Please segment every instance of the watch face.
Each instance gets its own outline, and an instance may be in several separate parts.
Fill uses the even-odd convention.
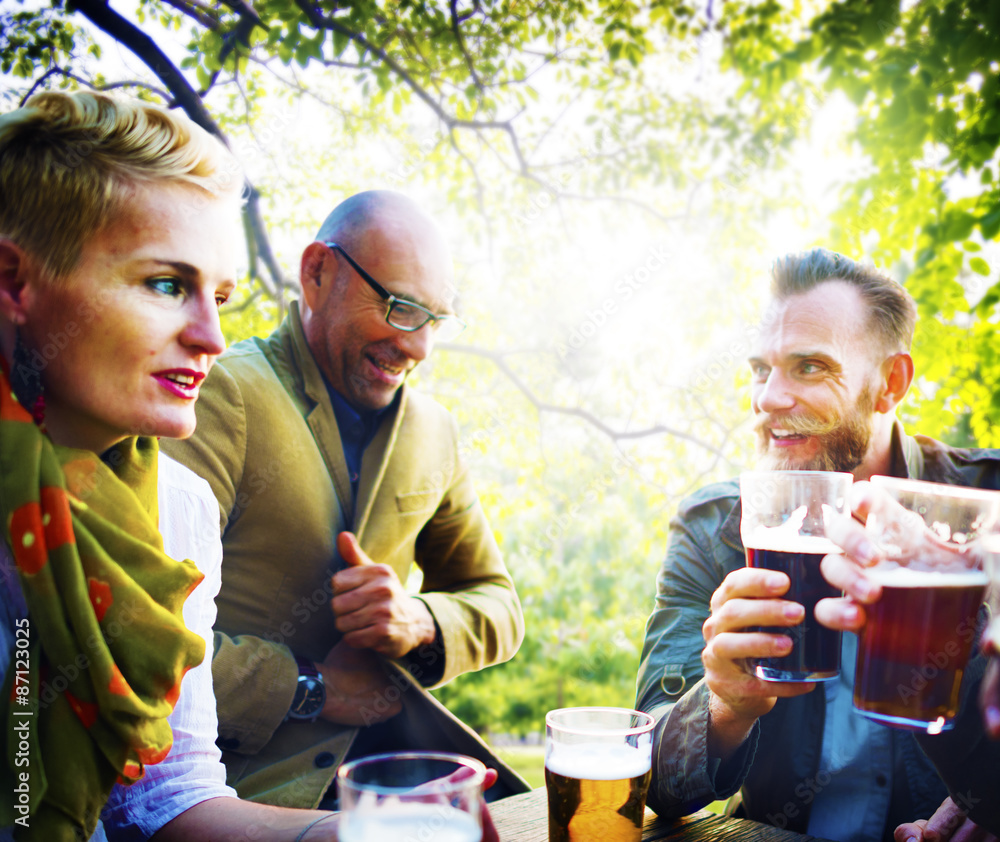
[[[295,696],[289,714],[290,719],[315,719],[322,709],[325,702],[325,689],[321,678],[317,677],[299,675]]]

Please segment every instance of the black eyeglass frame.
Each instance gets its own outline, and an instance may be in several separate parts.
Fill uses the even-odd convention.
[[[340,253],[357,273],[387,304],[386,317],[386,322],[395,329],[405,332],[414,332],[431,323],[432,330],[436,330],[439,324],[456,324],[459,328],[454,337],[456,337],[467,327],[467,323],[455,314],[437,315],[424,306],[408,300],[399,298],[388,291],[354,260],[350,255],[340,244],[330,241],[323,241],[324,245]],[[402,326],[391,321],[392,310],[398,305],[412,308],[424,314],[427,318],[418,325],[412,327],[408,326]]]

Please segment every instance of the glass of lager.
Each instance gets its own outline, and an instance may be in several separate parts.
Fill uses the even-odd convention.
[[[438,842],[482,842],[481,799],[486,772],[485,766],[476,759],[457,754],[422,752],[370,755],[339,767],[337,778],[341,815],[338,831],[341,842],[386,842],[390,840],[434,840]]]
[[[819,568],[824,555],[843,551],[825,536],[825,521],[832,514],[849,514],[849,493],[853,479],[851,473],[787,470],[744,472],[740,478],[741,502],[741,535],[748,567],[775,570],[786,574],[792,583],[781,599],[801,604],[805,610],[803,621],[795,627],[765,627],[758,630],[773,634],[788,635],[794,646],[787,656],[753,659],[752,668],[758,678],[769,681],[819,682],[838,678],[840,667],[841,633],[824,627],[815,620],[814,611],[817,602],[823,598],[840,596],[840,592],[825,581]]]
[[[886,557],[865,572],[882,587],[881,599],[866,608],[867,622],[860,633],[854,691],[854,705],[864,716],[886,724],[923,730],[933,735],[949,728],[957,711],[961,681],[976,635],[976,619],[987,584],[980,539],[995,529],[1000,512],[1000,493],[912,480],[874,476],[871,484],[883,492],[867,517],[866,531]]]
[[[545,774],[548,802],[549,842],[640,842],[647,793],[651,778],[651,765],[653,716],[625,708],[581,707],[552,710],[546,716]]]

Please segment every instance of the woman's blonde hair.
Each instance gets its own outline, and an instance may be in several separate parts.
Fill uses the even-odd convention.
[[[162,183],[188,185],[205,192],[205,199],[239,197],[244,184],[238,163],[222,143],[185,116],[138,100],[125,100],[94,92],[48,92],[35,95],[23,107],[0,116],[0,236],[7,237],[33,256],[51,279],[61,278],[74,269],[84,243],[115,220],[139,186]]]

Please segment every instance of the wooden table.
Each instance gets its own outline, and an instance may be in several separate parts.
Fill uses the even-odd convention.
[[[817,838],[744,819],[721,816],[704,810],[691,816],[675,821],[660,819],[647,808],[642,837],[643,842],[755,842],[808,842]],[[507,798],[490,804],[490,812],[502,842],[548,842],[547,800],[544,787],[531,792]]]

